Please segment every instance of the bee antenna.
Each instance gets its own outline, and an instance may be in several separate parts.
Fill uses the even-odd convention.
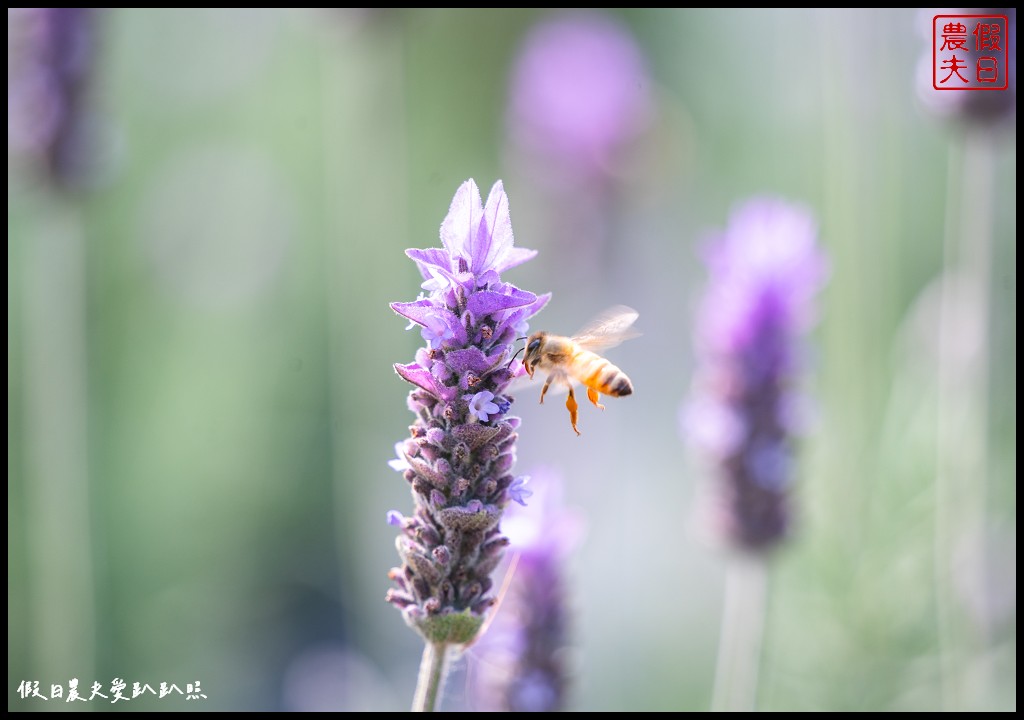
[[[517,350],[513,356],[510,360],[506,368],[506,369],[510,368],[511,365],[519,354],[523,352],[525,350],[525,346]],[[522,339],[524,338],[519,338]]]

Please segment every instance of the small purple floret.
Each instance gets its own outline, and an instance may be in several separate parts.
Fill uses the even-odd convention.
[[[474,415],[482,422],[487,422],[491,415],[497,415],[500,410],[499,406],[492,401],[495,396],[491,391],[482,391],[472,395],[467,395],[470,414]]]

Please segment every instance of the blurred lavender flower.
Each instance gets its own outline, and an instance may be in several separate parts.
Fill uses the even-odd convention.
[[[84,156],[84,117],[85,91],[95,60],[95,9],[72,8],[8,8],[8,144],[10,152],[40,165],[57,187],[71,187],[79,182],[87,160]]]
[[[588,288],[612,278],[622,264],[617,230],[625,221],[619,214],[630,205],[622,190],[627,184],[647,181],[649,168],[637,176],[635,160],[656,115],[645,55],[626,25],[612,15],[595,10],[569,10],[548,15],[526,33],[510,73],[506,117],[506,160],[511,172],[523,175],[525,188],[536,188],[529,204],[541,224],[537,237],[551,241],[548,267],[558,268],[557,277],[546,278],[577,288],[575,300],[584,306],[601,301],[597,297],[587,298]]]
[[[416,508],[411,518],[389,513],[388,521],[403,528],[396,545],[404,564],[389,574],[397,586],[389,591],[387,600],[402,610],[405,620],[430,643],[462,645],[473,639],[493,601],[491,574],[508,542],[498,529],[503,509],[511,500],[520,498],[512,473],[519,419],[507,415],[511,399],[503,393],[514,376],[522,372],[521,365],[509,363],[513,341],[527,332],[527,320],[544,306],[551,295],[538,296],[501,281],[500,273],[533,257],[536,252],[514,247],[507,197],[500,181],[493,186],[485,207],[473,179],[461,185],[441,226],[442,248],[406,250],[424,276],[427,298],[390,305],[396,312],[422,327],[427,346],[417,351],[415,363],[394,365],[399,375],[414,386],[408,397],[409,408],[416,416],[410,439],[396,446],[398,458],[390,463],[411,485]]]
[[[640,50],[626,28],[605,15],[578,11],[560,15],[535,27],[525,41],[511,78],[508,126],[514,142],[536,156],[560,164],[571,174],[602,174],[608,171],[614,153],[643,130],[650,119],[649,83],[645,63]]]
[[[582,537],[583,524],[579,514],[563,507],[561,478],[549,471],[542,471],[534,477],[535,492],[528,510],[513,507],[506,515],[503,528],[510,541],[510,549],[519,556],[508,589],[494,620],[474,648],[471,676],[474,703],[478,709],[488,711],[552,712],[565,710],[567,675],[565,665],[568,642],[568,615],[564,573],[566,559]]]
[[[790,385],[800,366],[801,336],[814,321],[813,299],[827,278],[827,261],[817,245],[815,223],[807,210],[775,199],[765,198],[749,201],[733,213],[727,230],[708,247],[706,259],[710,277],[697,325],[697,344],[702,365],[695,379],[693,397],[685,409],[685,433],[714,459],[719,480],[714,489],[714,531],[745,549],[761,549],[779,542],[787,532],[790,515],[788,493],[792,478],[791,437],[797,429],[799,400]]]

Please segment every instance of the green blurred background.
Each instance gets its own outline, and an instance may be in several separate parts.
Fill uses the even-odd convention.
[[[803,444],[794,538],[773,560],[759,703],[764,709],[907,710],[1016,707],[1016,169],[1014,120],[993,129],[966,129],[922,104],[915,80],[933,13],[910,11],[633,11],[616,13],[647,56],[652,122],[630,145],[600,219],[601,237],[573,237],[568,208],[507,139],[508,80],[519,46],[543,10],[338,10],[104,11],[95,16],[98,50],[90,87],[93,177],[84,191],[55,190],[8,150],[8,710],[69,709],[65,703],[19,697],[18,683],[102,682],[201,683],[206,700],[139,699],[112,709],[407,709],[422,643],[383,599],[397,554],[385,510],[412,510],[408,487],[386,464],[411,420],[393,362],[409,362],[421,339],[387,305],[417,297],[420,279],[404,248],[437,246],[438,227],[460,182],[505,180],[518,244],[541,253],[505,279],[555,298],[533,326],[567,334],[603,307],[622,302],[639,309],[642,336],[609,353],[636,385],[635,397],[582,410],[578,440],[558,403],[536,407],[533,388],[519,395],[519,471],[545,465],[560,472],[590,528],[568,571],[574,620],[573,710],[701,710],[710,704],[722,606],[723,558],[692,531],[702,467],[692,459],[676,420],[693,372],[692,317],[704,282],[698,247],[737,202],[760,192],[781,195],[813,208],[833,268],[810,351],[815,427]],[[455,674],[445,706],[466,706],[464,677]],[[961,276],[971,292],[948,291]],[[107,700],[77,707],[109,710]]]

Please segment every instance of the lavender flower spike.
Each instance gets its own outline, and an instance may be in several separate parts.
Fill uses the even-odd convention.
[[[536,492],[528,509],[513,507],[507,514],[505,529],[511,542],[510,551],[518,554],[507,592],[495,620],[474,647],[471,690],[476,709],[486,711],[553,712],[565,710],[569,678],[565,662],[571,634],[565,567],[569,556],[582,539],[584,524],[580,514],[563,506],[561,477],[553,471],[543,470],[535,474]]]
[[[649,77],[643,53],[626,26],[599,12],[575,10],[561,13],[545,19],[531,30],[524,42],[510,79],[510,97],[507,122],[510,134],[517,147],[544,161],[547,166],[559,167],[573,175],[603,175],[613,168],[616,153],[645,129],[652,113]]]
[[[67,7],[63,8],[8,8],[8,156],[15,156],[42,170],[57,189],[74,190],[81,185],[91,160],[88,156],[87,91],[96,61],[98,11],[92,8]]]
[[[538,296],[501,281],[500,273],[533,257],[536,252],[514,247],[508,200],[500,181],[493,186],[485,205],[473,180],[468,180],[458,189],[440,231],[443,248],[407,250],[421,272],[428,295],[417,301],[391,304],[393,310],[422,328],[425,342],[412,363],[394,365],[399,375],[413,386],[407,402],[415,416],[410,438],[397,446],[398,459],[390,464],[411,484],[415,513],[403,520],[397,546],[403,564],[389,573],[396,586],[389,591],[386,599],[400,609],[407,623],[421,634],[429,646],[465,645],[475,637],[493,601],[491,575],[508,543],[498,526],[504,509],[513,497],[513,467],[519,419],[507,415],[511,399],[505,392],[516,371],[509,364],[515,339],[527,333],[527,320],[544,306],[551,295]]]
[[[817,244],[815,222],[805,209],[771,198],[752,199],[733,213],[727,230],[708,247],[709,286],[698,317],[697,342],[701,366],[695,378],[694,396],[686,408],[686,433],[712,457],[718,478],[714,491],[712,530],[744,549],[762,549],[775,544],[785,536],[790,522],[789,489],[792,479],[791,439],[798,429],[798,400],[791,386],[801,364],[801,337],[814,321],[814,297],[827,279],[827,262]]]

